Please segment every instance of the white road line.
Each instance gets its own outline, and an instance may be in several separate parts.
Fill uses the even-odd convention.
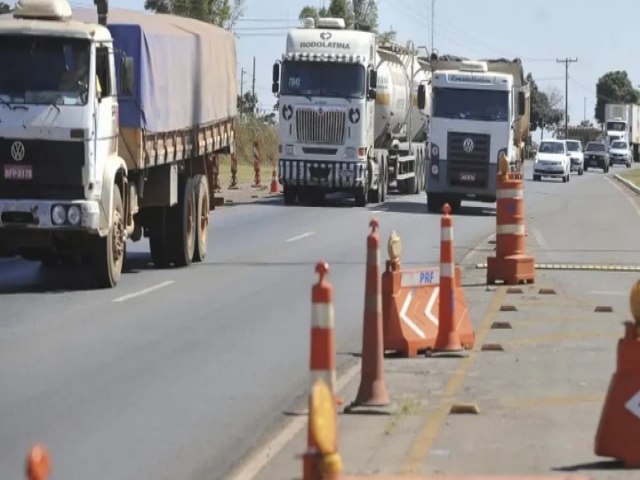
[[[311,231],[310,231],[297,236],[292,237],[286,240],[286,242],[292,242],[306,238],[311,236],[315,234],[315,232]]]
[[[628,295],[628,292],[612,291],[589,291],[588,294],[596,295],[617,296],[624,296]]]
[[[133,298],[138,297],[159,289],[170,285],[174,283],[174,280],[169,280],[150,287],[143,290],[126,295],[117,298],[112,301],[114,302],[123,302]]]
[[[230,476],[228,480],[251,480],[257,476],[260,472],[308,423],[308,416],[298,416],[288,423],[283,430],[278,433],[274,438],[258,451],[242,466],[240,470]],[[336,384],[337,393],[345,387],[361,370],[361,365],[359,361],[358,363],[345,372],[338,380]]]
[[[533,233],[535,238],[538,243],[543,249],[547,250],[549,249],[548,245],[541,232],[537,227],[533,226],[529,227]]]

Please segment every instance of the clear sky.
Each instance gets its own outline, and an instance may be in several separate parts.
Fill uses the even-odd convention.
[[[510,0],[435,0],[434,33],[434,46],[441,53],[448,53],[475,58],[486,57],[521,57],[526,73],[531,72],[542,90],[555,86],[564,97],[564,65],[556,62],[556,58],[578,58],[569,68],[569,115],[572,124],[584,119],[584,103],[586,97],[586,119],[593,119],[595,100],[595,85],[599,76],[610,70],[627,70],[634,85],[640,84],[640,66],[635,59],[638,18],[640,18],[640,2],[633,0],[532,0],[521,2]],[[250,89],[254,55],[256,59],[256,88],[261,108],[270,109],[276,100],[271,92],[271,66],[285,49],[287,27],[298,26],[297,16],[305,4],[320,6],[330,4],[328,0],[246,0],[244,17],[235,28],[238,50],[238,81],[242,67],[246,72],[244,90]],[[410,39],[417,45],[431,46],[431,0],[378,0],[380,30],[392,28],[397,32],[397,39],[403,43]],[[143,9],[144,0],[110,0],[113,7]],[[92,0],[74,0],[74,3],[91,4]]]

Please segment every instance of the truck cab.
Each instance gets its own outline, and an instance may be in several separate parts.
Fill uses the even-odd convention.
[[[124,254],[126,233],[122,207],[124,192],[115,193],[116,175],[125,176],[126,165],[117,153],[118,110],[113,41],[106,26],[73,21],[69,4],[63,0],[19,0],[12,16],[0,17],[0,185],[0,255],[20,255],[28,259],[47,261],[64,256],[90,258],[100,285],[114,285],[121,270]]]
[[[429,145],[430,161],[427,189],[428,211],[439,212],[446,201],[455,209],[459,207],[462,200],[472,200],[484,202],[495,202],[498,159],[504,153],[514,169],[522,160],[524,151],[524,139],[528,133],[528,118],[525,91],[519,62],[503,62],[449,61],[434,61],[432,114]],[[518,123],[526,116],[526,124]]]

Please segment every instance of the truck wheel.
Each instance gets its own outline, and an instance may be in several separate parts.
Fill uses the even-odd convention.
[[[295,187],[289,186],[284,186],[283,190],[284,204],[287,205],[294,205],[296,202],[297,192]]]
[[[438,196],[431,194],[432,195],[427,194],[427,209],[429,213],[441,213],[442,208],[443,204],[442,199]]]
[[[384,172],[384,166],[381,154],[378,158],[378,173],[377,188],[374,190],[368,190],[368,199],[370,203],[379,203],[384,201],[384,183],[385,179]]]
[[[112,219],[112,225],[105,237],[94,237],[92,248],[92,260],[96,281],[99,288],[112,288],[116,286],[121,276],[124,261],[126,244],[125,219],[122,197],[119,186],[114,186],[113,208],[111,213]]]
[[[149,242],[152,261],[156,268],[165,268],[169,267],[171,262],[169,254],[170,250],[168,231],[167,225],[168,217],[167,208],[163,207],[153,207],[154,216],[153,221],[149,229]]]
[[[197,221],[193,179],[189,177],[180,180],[179,191],[179,203],[170,209],[170,232],[173,236],[173,243],[176,247],[172,249],[172,260],[176,267],[182,267],[190,265],[194,256],[196,239],[196,225]]]
[[[194,179],[196,215],[197,222],[196,229],[196,237],[195,248],[193,258],[193,262],[200,262],[204,260],[207,252],[209,220],[209,192],[208,183],[205,175],[195,175]]]

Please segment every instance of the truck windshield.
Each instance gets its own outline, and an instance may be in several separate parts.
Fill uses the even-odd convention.
[[[90,44],[87,40],[20,35],[0,36],[0,99],[13,103],[38,104],[83,105],[87,104],[89,73]]]
[[[507,121],[509,117],[508,92],[504,91],[477,90],[471,89],[444,88],[440,87],[434,89],[434,116],[442,118],[488,121]]]
[[[626,142],[622,141],[615,141],[611,144],[611,148],[618,149],[626,149],[627,147],[627,146]]]
[[[610,131],[624,131],[626,128],[626,124],[623,122],[618,122],[610,121],[612,122],[607,122],[607,130]]]
[[[298,62],[288,61],[283,63],[281,93],[285,95],[319,96],[326,97],[347,98],[358,99],[364,97],[365,89],[365,68],[361,65],[344,63],[314,62]]]

